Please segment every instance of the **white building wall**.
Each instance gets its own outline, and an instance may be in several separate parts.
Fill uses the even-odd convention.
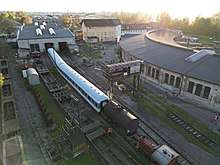
[[[17,43],[19,48],[28,49],[30,48],[28,42],[28,40],[17,40]]]
[[[122,34],[121,29],[121,25],[119,25],[115,27],[115,37],[116,39],[119,35],[120,39]]]
[[[83,40],[89,42],[88,39],[88,37],[95,36],[99,38],[99,41],[115,41],[115,38],[116,40],[119,35],[121,38],[121,25],[115,26],[111,26],[95,27],[86,27],[83,22],[82,26],[83,36]]]
[[[39,44],[40,52],[45,52],[45,43],[53,43],[55,50],[59,51],[59,42],[67,42],[67,44],[75,44],[75,42],[74,37],[69,37],[71,38],[54,38],[44,39],[40,39],[24,40],[18,40],[18,47],[21,48],[25,48],[30,49],[30,44]]]

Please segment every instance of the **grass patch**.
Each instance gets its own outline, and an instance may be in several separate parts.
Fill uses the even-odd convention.
[[[47,108],[47,110],[50,114],[52,117],[54,122],[57,126],[57,127],[56,131],[55,131],[51,133],[52,137],[55,137],[61,134],[60,130],[61,130],[62,125],[64,121],[64,117],[62,113],[60,112],[59,108],[56,103],[55,101],[48,91],[45,86],[41,85],[34,87],[36,88],[36,92],[38,92],[41,98],[44,102]]]
[[[75,158],[71,160],[65,160],[63,159],[56,162],[56,165],[68,165],[72,164],[77,165],[85,165],[89,164],[90,165],[102,165],[102,164],[99,159],[98,159],[94,153],[94,152],[91,151],[91,149],[87,151]]]
[[[201,42],[203,46],[212,47],[213,45],[212,41],[214,40],[210,40],[210,37],[208,36],[195,35],[197,36],[194,36],[198,38],[198,42]]]
[[[199,130],[208,137],[214,141],[218,144],[220,144],[220,139],[218,135],[214,133],[203,124],[198,122],[188,114],[175,105],[172,105],[166,102],[151,92],[145,89],[144,88],[144,92],[146,96],[145,98],[140,98],[137,100],[138,104],[146,110],[151,112],[162,121],[168,125],[183,136],[184,137],[190,142],[198,146],[204,150],[214,155],[219,157],[220,150],[219,148],[213,149],[209,148],[194,137],[192,136],[183,129],[177,124],[173,124],[175,123],[166,115],[166,112],[173,112],[195,128]]]

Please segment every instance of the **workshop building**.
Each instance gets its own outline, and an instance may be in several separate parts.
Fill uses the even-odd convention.
[[[76,45],[75,40],[74,34],[68,29],[63,29],[56,27],[47,26],[45,22],[42,22],[45,24],[38,24],[38,22],[35,22],[35,27],[34,25],[26,26],[22,26],[20,30],[18,32],[17,38],[17,42],[19,50],[18,49],[19,57],[22,58],[27,58],[28,52],[27,54],[27,49],[29,53],[36,51],[38,51],[42,53],[45,52],[48,48],[53,47],[55,50],[60,51],[69,51],[69,45]]]

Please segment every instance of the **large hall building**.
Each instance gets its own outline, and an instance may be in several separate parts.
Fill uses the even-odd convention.
[[[138,59],[143,61],[144,68],[143,69],[142,78],[146,79],[151,82],[162,88],[179,95],[184,98],[198,103],[202,103],[206,105],[211,106],[217,109],[220,108],[220,73],[219,75],[220,67],[220,56],[215,54],[215,52],[211,50],[206,50],[196,51],[179,45],[174,42],[173,39],[181,34],[168,30],[156,30],[147,33],[147,34],[140,35],[124,39],[119,44],[122,50],[121,54],[121,58],[125,61],[133,60]]]
[[[60,51],[73,51],[76,49],[76,45],[75,38],[74,34],[67,28],[64,29],[59,27],[56,23],[52,22],[47,22],[41,21],[39,22],[35,22],[33,25],[23,26],[21,28],[18,32],[17,39],[18,48],[18,53],[20,58],[26,58],[27,54],[35,51],[44,52],[50,47],[54,47],[55,50]]]

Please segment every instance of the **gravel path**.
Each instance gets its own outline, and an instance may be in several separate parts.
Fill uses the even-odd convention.
[[[46,164],[44,158],[44,157],[39,146],[37,142],[38,138],[36,129],[38,129],[42,124],[42,120],[38,105],[37,104],[33,95],[33,94],[26,90],[22,81],[20,74],[16,73],[14,65],[11,61],[9,66],[11,77],[13,84],[13,89],[14,95],[16,99],[16,107],[20,124],[22,140],[24,145],[24,149],[26,160],[28,164],[33,165]]]

